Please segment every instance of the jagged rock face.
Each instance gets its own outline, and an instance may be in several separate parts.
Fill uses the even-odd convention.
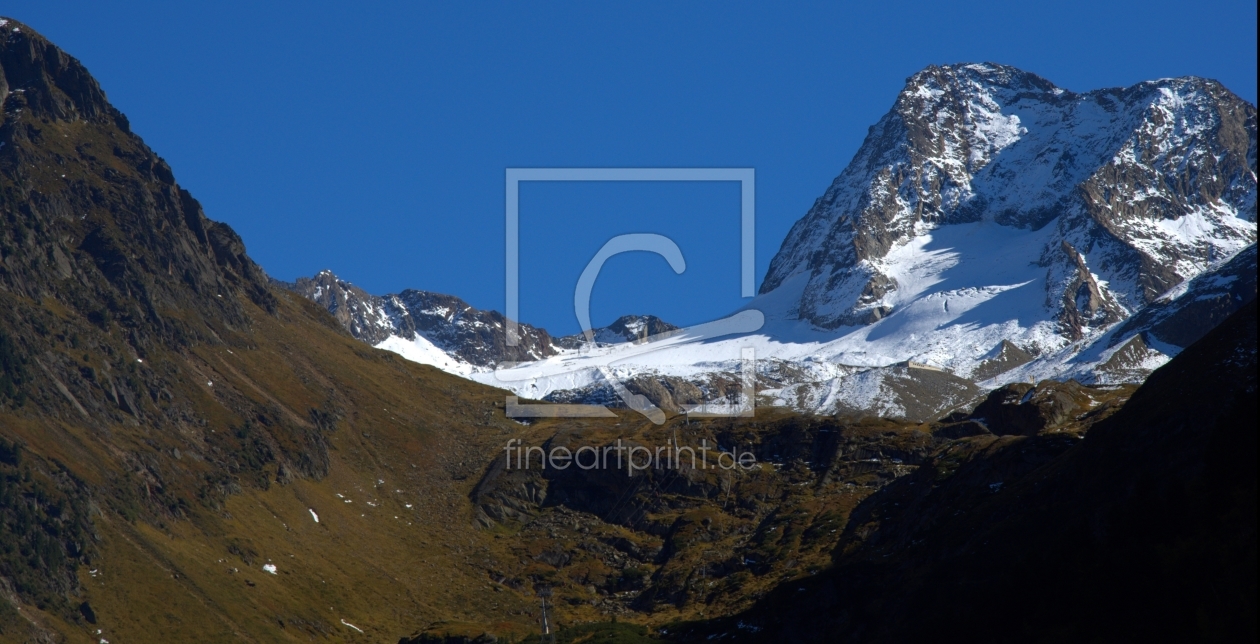
[[[22,24],[9,20],[0,31],[0,94],[4,98],[0,135],[0,197],[5,223],[0,228],[0,289],[34,300],[58,293],[102,328],[119,327],[138,356],[156,341],[217,341],[217,323],[240,330],[250,323],[235,295],[240,292],[270,311],[275,305],[264,272],[246,256],[241,239],[228,225],[207,220],[198,202],[175,182],[171,168],[130,131],[126,118],[108,103],[102,90],[80,63]],[[167,316],[172,309],[188,312],[188,316]]]
[[[380,343],[390,336],[393,328],[384,312],[383,299],[367,293],[353,284],[339,280],[329,271],[322,271],[312,278],[300,277],[294,283],[272,280],[277,285],[298,293],[327,309],[342,326],[356,338],[373,345]]]
[[[506,318],[496,311],[476,309],[457,297],[411,289],[383,296],[372,295],[326,270],[310,278],[301,277],[293,283],[278,283],[325,307],[354,337],[375,346],[394,336],[413,341],[417,333],[448,354],[478,367],[491,367],[503,362],[537,360],[557,353],[552,338],[545,330],[526,324],[519,325],[520,343],[514,347],[506,346]]]
[[[1055,232],[1038,261],[1046,268],[1046,307],[1058,316],[1064,335],[1077,340],[1088,330],[1116,322],[1174,286],[1219,263],[1255,240],[1256,172],[1256,109],[1213,81],[1195,78],[1167,79],[1077,95],[1034,75],[1006,66],[985,64],[930,67],[910,78],[891,111],[873,127],[854,159],[791,231],[773,262],[760,292],[770,293],[798,274],[809,276],[799,303],[799,317],[824,328],[871,323],[891,313],[898,283],[880,262],[892,250],[937,226],[983,221],[1037,231],[1051,224]]]
[[[537,360],[557,353],[551,338],[546,330],[526,324],[518,325],[518,345],[513,347],[506,346],[506,317],[497,311],[475,309],[457,297],[422,291],[407,289],[398,294],[386,297],[387,311],[400,319],[402,330],[412,329],[449,353],[477,366],[492,366],[502,362],[515,362]]]
[[[680,328],[668,323],[653,315],[624,315],[606,327],[594,329],[594,338],[597,343],[612,344],[627,342],[642,342],[652,338],[657,338],[672,331],[676,331]],[[585,337],[582,333],[556,338],[556,344],[564,348],[576,349],[585,343]]]
[[[4,33],[0,37],[0,65],[3,69],[0,79],[0,94],[7,96],[13,92],[25,94],[25,102],[34,111],[45,116],[64,121],[84,120],[105,122],[122,120],[121,126],[126,130],[124,117],[107,103],[104,92],[78,61],[20,23],[6,20]]]

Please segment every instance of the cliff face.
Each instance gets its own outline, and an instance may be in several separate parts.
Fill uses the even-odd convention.
[[[126,118],[106,102],[104,94],[80,63],[26,27],[10,20],[0,32],[0,89],[4,92],[3,121],[0,125],[0,175],[3,179],[4,228],[0,235],[0,290],[34,300],[55,294],[80,313],[123,329],[138,356],[154,341],[179,341],[212,338],[216,323],[240,329],[249,323],[236,296],[240,294],[267,310],[276,306],[263,273],[245,254],[242,241],[230,227],[207,219],[197,201],[176,183],[170,167],[129,130]],[[175,309],[191,313],[206,323],[163,313]]]

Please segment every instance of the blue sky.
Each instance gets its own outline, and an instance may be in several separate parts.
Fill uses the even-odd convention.
[[[1256,102],[1256,5],[1255,1],[1013,3],[1009,2],[721,3],[192,3],[7,1],[0,13],[24,21],[84,62],[148,144],[171,163],[181,184],[201,200],[209,216],[229,223],[244,237],[250,254],[275,277],[291,279],[327,268],[377,294],[414,287],[459,295],[478,307],[503,309],[504,168],[508,167],[754,167],[757,174],[757,280],[785,235],[853,156],[869,126],[890,108],[906,77],[930,64],[985,61],[1014,64],[1075,92],[1185,74],[1215,78],[1250,102]],[[574,332],[573,287],[588,259],[611,235],[651,231],[674,238],[689,262],[685,274],[675,276],[661,258],[637,252],[608,262],[595,289],[592,318],[598,326],[624,313],[653,313],[682,325],[713,319],[739,307],[738,184],[531,184],[522,190],[522,319],[562,333]]]

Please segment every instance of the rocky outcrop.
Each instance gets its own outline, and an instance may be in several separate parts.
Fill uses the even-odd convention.
[[[663,339],[671,332],[679,330],[677,326],[670,324],[652,315],[627,315],[619,318],[610,325],[593,330],[595,342],[603,344],[614,344],[628,342],[644,342],[650,339]],[[582,333],[556,338],[556,345],[568,349],[579,349],[585,342],[585,337]]]
[[[992,391],[970,414],[970,419],[983,425],[988,432],[997,435],[1033,436],[1045,431],[1052,430],[1082,419],[1087,413],[1097,413],[1101,410],[1117,408],[1125,402],[1132,391],[1133,386],[1086,386],[1071,380],[1064,382],[1048,380],[1035,385],[1023,383],[1012,383]]]
[[[936,420],[955,410],[969,408],[981,397],[983,391],[971,381],[940,369],[911,362],[861,371],[840,379],[834,384],[826,410],[845,416],[872,416],[903,419],[910,422],[926,422]]]
[[[981,381],[989,379],[1028,363],[1036,358],[1033,354],[1021,348],[1008,340],[1003,340],[990,353],[971,374],[972,380]]]
[[[1086,258],[1065,240],[1059,245],[1063,255],[1054,255],[1046,262],[1051,268],[1047,289],[1048,294],[1047,309],[1059,311],[1057,317],[1061,331],[1071,340],[1081,340],[1089,330],[1103,328],[1124,318],[1126,311],[1111,294],[1102,288],[1086,263]]]
[[[245,328],[249,323],[235,295],[240,292],[264,308],[275,308],[265,273],[245,255],[240,237],[228,226],[206,219],[199,202],[177,184],[169,166],[130,131],[125,117],[106,102],[104,93],[80,63],[22,24],[10,20],[0,32],[0,91],[4,98],[0,135],[0,173],[4,181],[3,201],[7,222],[0,229],[0,289],[36,300],[67,289],[75,291],[74,306],[104,326],[115,325],[126,331],[138,356],[156,339],[213,339],[215,333],[196,320],[166,315],[162,311],[176,309],[188,312],[190,318],[221,320],[231,328]]]

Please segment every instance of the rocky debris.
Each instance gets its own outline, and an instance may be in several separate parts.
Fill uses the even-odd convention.
[[[523,522],[529,519],[546,500],[548,481],[542,474],[541,468],[529,469],[517,467],[509,468],[507,457],[501,456],[492,461],[469,497],[475,509],[474,521],[481,527],[486,528],[511,521]]]

